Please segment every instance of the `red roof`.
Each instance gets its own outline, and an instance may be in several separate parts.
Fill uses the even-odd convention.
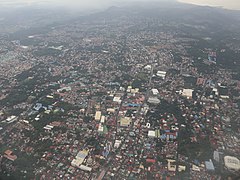
[[[153,159],[146,159],[146,162],[153,163],[157,162]]]

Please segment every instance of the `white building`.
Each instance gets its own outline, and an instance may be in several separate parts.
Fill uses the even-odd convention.
[[[113,99],[113,101],[119,103],[120,104],[122,100],[121,101],[121,97],[119,97],[115,96]]]
[[[160,100],[158,98],[154,97],[149,97],[148,102],[152,104],[159,104],[160,102]]]
[[[149,130],[148,133],[148,137],[151,138],[155,138],[155,131],[151,130]]]
[[[104,130],[104,128],[100,122],[98,129],[98,132],[103,132]]]
[[[159,93],[160,92],[156,89],[152,89],[153,96],[154,95],[158,95]]]
[[[179,93],[183,96],[188,98],[186,99],[192,99],[192,95],[194,90],[190,89],[182,89],[184,90],[180,90]]]
[[[95,116],[95,120],[100,121],[101,117],[101,111],[96,111]]]
[[[237,171],[239,171],[240,169],[240,162],[238,158],[231,156],[225,156],[224,159],[225,167],[230,170]]]
[[[114,144],[114,148],[118,148],[120,146],[121,142],[121,140],[116,140]]]
[[[159,77],[162,77],[160,78],[165,79],[166,75],[166,72],[164,71],[158,71],[156,75]]]
[[[17,117],[15,116],[11,116],[7,118],[6,121],[7,123],[11,123],[17,120]]]
[[[149,71],[151,70],[152,66],[150,65],[148,65],[143,68]]]
[[[91,172],[92,170],[93,169],[89,167],[84,165],[80,165],[79,169],[80,168],[82,170]]]
[[[99,122],[104,123],[105,121],[105,116],[102,116],[101,119],[101,121]]]

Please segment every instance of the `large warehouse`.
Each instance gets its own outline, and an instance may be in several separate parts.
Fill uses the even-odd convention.
[[[239,171],[240,169],[240,163],[239,159],[235,158],[237,157],[229,156],[225,156],[224,159],[225,167],[230,170],[237,171]]]

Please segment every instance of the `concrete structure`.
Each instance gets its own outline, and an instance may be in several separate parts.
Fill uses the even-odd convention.
[[[80,168],[82,170],[91,172],[92,170],[93,169],[89,167],[84,165],[80,165],[79,169]]]
[[[215,170],[212,160],[210,159],[209,161],[205,161],[205,166],[208,171],[214,171]]]
[[[149,97],[148,102],[148,103],[153,104],[159,104],[160,102],[160,100],[158,98],[154,97]]]
[[[34,107],[32,108],[37,111],[38,111],[44,106],[40,103],[36,103]]]
[[[160,78],[165,79],[166,75],[166,72],[164,71],[158,71],[156,75],[159,77],[162,77]]]
[[[104,128],[100,122],[98,129],[98,132],[102,133],[104,130]]]
[[[186,170],[186,166],[179,165],[178,167],[178,171],[181,172]]]
[[[15,161],[17,158],[17,156],[13,154],[14,153],[10,150],[6,150],[4,153],[4,157],[12,161]]]
[[[115,109],[111,108],[107,108],[107,112],[112,113],[116,112],[115,111]]]
[[[151,130],[149,130],[148,133],[148,137],[153,138],[155,138],[155,131]]]
[[[237,171],[239,171],[240,169],[240,162],[238,158],[231,156],[225,156],[224,159],[224,163],[226,168],[230,170]]]
[[[184,90],[180,90],[179,93],[183,96],[189,98],[187,99],[192,99],[192,95],[193,91],[192,89],[182,89]]]
[[[129,117],[122,117],[120,120],[120,126],[127,127],[131,125],[132,121],[133,120]]]
[[[119,103],[120,104],[122,100],[121,101],[121,97],[119,97],[115,96],[113,99],[113,101]]]
[[[219,162],[220,160],[220,156],[218,151],[214,151],[213,158],[215,161]]]
[[[71,164],[72,166],[80,168],[80,167],[84,161],[88,154],[88,150],[81,150],[83,151],[79,151],[79,152],[75,158],[75,159],[72,160]]]
[[[169,171],[171,171],[175,172],[176,170],[176,165],[175,164],[176,160],[167,159],[168,163],[168,165],[167,166]]]
[[[114,144],[114,148],[118,148],[120,146],[121,142],[121,140],[116,140]]]
[[[104,123],[105,121],[105,116],[102,116],[101,119],[101,121],[99,122]]]
[[[152,67],[151,65],[147,65],[143,68],[149,71],[153,68]]]
[[[101,117],[101,111],[96,111],[95,115],[95,119],[96,121],[100,121]]]
[[[57,90],[57,92],[62,92],[66,91],[67,92],[72,90],[72,89],[69,85],[68,87],[64,87]]]
[[[17,120],[17,117],[15,116],[11,116],[7,118],[6,121],[7,123],[11,123]]]
[[[159,93],[160,92],[156,89],[152,89],[152,94],[154,95],[158,95]]]

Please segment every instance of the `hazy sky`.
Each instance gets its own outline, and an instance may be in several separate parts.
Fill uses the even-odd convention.
[[[105,7],[110,6],[115,4],[119,4],[124,1],[126,2],[139,1],[148,1],[146,2],[152,1],[150,0],[0,0],[0,5],[16,5],[20,6],[24,5],[43,4],[49,3],[59,5],[73,6],[86,7],[90,7],[94,8],[99,7]],[[240,0],[175,0],[177,1],[196,4],[202,5],[219,6],[230,9],[239,9],[240,11]],[[153,1],[160,1],[162,0],[151,0]]]
[[[179,0],[177,1],[183,2],[196,4],[201,5],[217,6],[221,6],[228,9],[235,9],[240,10],[240,0]]]

